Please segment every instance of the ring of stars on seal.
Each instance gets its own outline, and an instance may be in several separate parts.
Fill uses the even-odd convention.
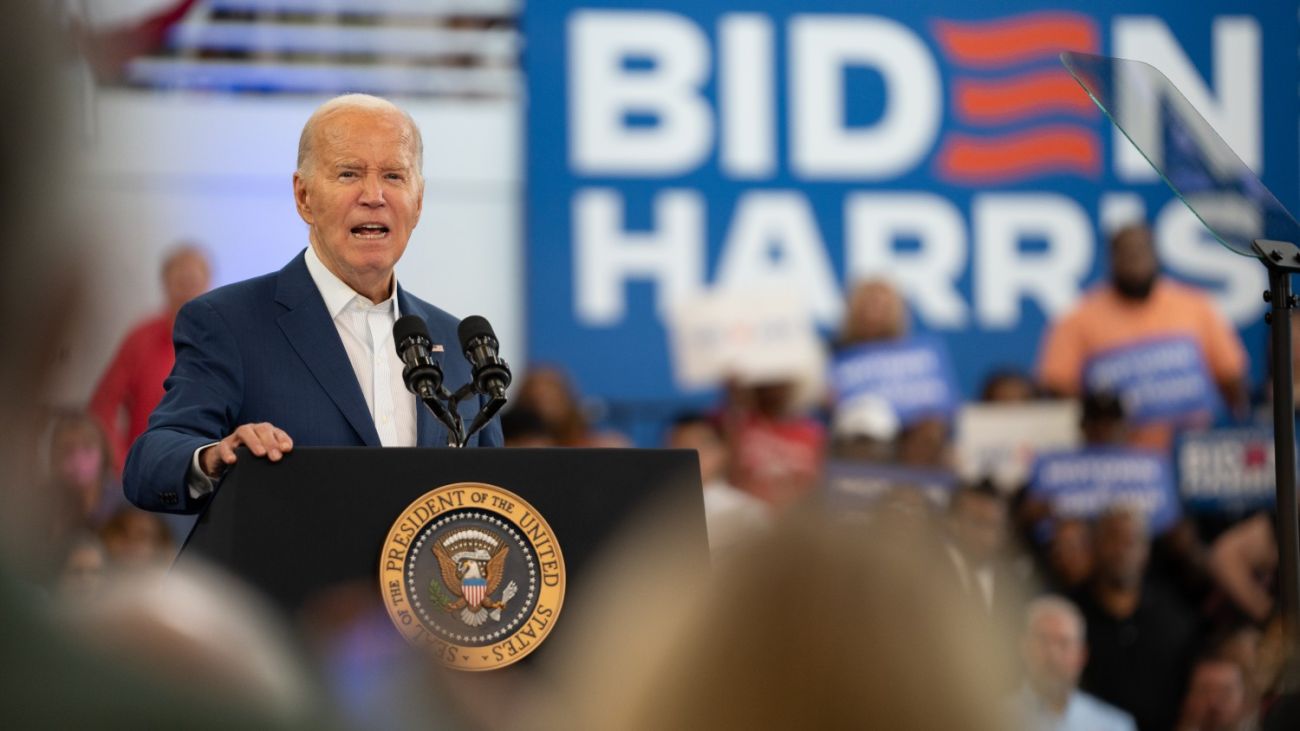
[[[537,574],[532,551],[527,542],[513,525],[490,514],[477,512],[452,514],[435,521],[423,530],[407,560],[407,586],[412,603],[420,616],[429,627],[445,638],[459,642],[478,644],[492,642],[508,634],[526,619],[535,601],[537,590]],[[417,558],[427,541],[431,541],[436,534],[446,534],[443,529],[465,520],[477,520],[493,525],[520,547],[528,568],[529,584],[525,598],[518,612],[514,614],[509,623],[491,632],[479,635],[452,632],[441,625],[419,598],[421,593],[417,586],[415,566]]]

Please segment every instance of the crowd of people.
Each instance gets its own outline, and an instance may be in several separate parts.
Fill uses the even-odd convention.
[[[170,325],[181,305],[208,289],[211,280],[210,265],[201,247],[182,242],[165,256],[160,270],[164,307],[129,329],[98,382],[92,396],[83,409],[57,408],[45,414],[41,445],[45,456],[41,479],[56,507],[50,531],[57,564],[49,575],[49,585],[57,591],[86,600],[105,590],[107,577],[164,568],[170,564],[191,523],[189,519],[144,511],[130,504],[123,495],[120,477],[128,446],[145,429],[149,415],[163,395],[163,384],[174,360]]]
[[[882,403],[841,410],[832,398],[801,407],[794,382],[736,380],[726,385],[716,410],[683,414],[665,426],[662,446],[698,452],[709,541],[718,571],[795,522],[851,526],[851,531],[928,541],[936,563],[918,571],[970,600],[1003,646],[986,656],[1002,706],[1025,729],[1139,729],[1143,731],[1239,731],[1259,727],[1276,696],[1286,651],[1275,601],[1277,550],[1270,512],[1208,517],[1188,513],[1156,532],[1141,507],[1117,501],[1090,517],[1055,515],[1052,503],[1035,497],[1024,486],[965,476],[940,501],[903,479],[867,509],[848,514],[825,509],[825,466],[830,460],[954,472],[952,414],[914,415],[904,420]],[[44,477],[55,506],[50,532],[56,551],[42,579],[51,593],[71,601],[93,600],[133,575],[167,567],[187,526],[130,506],[122,497],[120,478],[123,455],[163,393],[162,382],[171,366],[170,324],[181,304],[208,288],[211,270],[201,248],[184,243],[166,256],[161,270],[166,306],[131,330],[105,371],[86,410],[49,413],[43,435]],[[1191,332],[1201,345],[1230,416],[1248,414],[1245,349],[1203,294],[1161,277],[1148,229],[1130,226],[1112,238],[1112,276],[1046,334],[1037,372],[1010,368],[990,374],[978,398],[986,403],[1025,403],[1048,398],[1077,400],[1081,444],[1127,445],[1168,455],[1175,430],[1202,422],[1157,423],[1131,428],[1121,394],[1088,389],[1083,372],[1090,351],[1142,335]],[[501,419],[508,447],[625,447],[631,440],[596,422],[562,368],[534,364],[512,389],[511,407]],[[897,341],[909,334],[907,307],[886,278],[853,288],[836,349]],[[701,712],[686,699],[678,712]]]
[[[739,378],[723,387],[721,400],[712,412],[683,414],[666,427],[662,446],[698,450],[711,549],[719,563],[808,506],[826,503],[826,464],[844,461],[902,467],[897,485],[860,513],[866,526],[909,525],[937,538],[940,579],[974,598],[1015,647],[1004,698],[1026,729],[1140,729],[1144,731],[1236,731],[1258,727],[1277,694],[1286,647],[1274,600],[1278,557],[1270,510],[1212,514],[1184,511],[1170,524],[1154,524],[1145,505],[1117,498],[1088,515],[1058,514],[1054,504],[1021,484],[1002,485],[985,475],[963,475],[939,501],[908,483],[907,469],[956,473],[952,414],[914,414],[903,420],[882,402],[845,409],[831,397],[800,409],[793,381],[746,382]],[[1247,386],[1247,356],[1238,336],[1205,293],[1161,275],[1150,230],[1138,224],[1118,230],[1110,240],[1110,276],[1044,334],[1039,361],[990,373],[979,397],[983,402],[1011,404],[1056,399],[1078,404],[1080,448],[1124,447],[1171,458],[1177,431],[1208,427],[1217,417],[1201,412],[1134,423],[1127,395],[1089,383],[1087,366],[1095,356],[1132,343],[1185,336],[1197,345],[1222,406],[1217,421],[1236,423],[1252,419]],[[533,367],[515,391],[513,409],[503,417],[508,446],[618,446],[619,434],[601,430],[584,417],[581,399],[560,368]],[[862,282],[849,295],[846,320],[833,347],[839,351],[867,344],[897,342],[909,334],[907,305],[886,278]],[[822,504],[822,520],[831,523],[846,516]]]
[[[336,587],[293,621],[302,635],[294,635],[229,580],[174,571],[169,584],[158,583],[183,537],[175,525],[125,503],[119,481],[123,454],[160,398],[172,356],[167,335],[180,304],[207,288],[211,272],[199,249],[182,245],[162,263],[166,306],[129,333],[84,410],[42,411],[46,333],[67,325],[57,270],[77,256],[56,256],[63,225],[77,218],[39,207],[62,198],[50,187],[71,176],[51,174],[5,184],[19,195],[0,198],[20,227],[47,220],[48,247],[5,247],[6,287],[0,288],[1,368],[16,394],[0,403],[7,482],[0,491],[0,653],[8,664],[0,679],[0,718],[17,726],[326,727],[653,728],[875,727],[895,729],[1140,729],[1144,731],[1230,731],[1298,728],[1296,698],[1282,682],[1290,647],[1278,618],[1276,540],[1270,511],[1205,517],[1187,512],[1157,526],[1142,506],[1118,500],[1086,516],[1065,514],[1024,487],[965,474],[939,497],[902,479],[860,511],[830,508],[824,476],[831,461],[897,467],[928,475],[955,471],[952,414],[901,414],[878,400],[804,402],[795,382],[738,378],[724,385],[712,412],[683,414],[665,427],[662,445],[698,451],[712,565],[671,563],[672,553],[643,552],[620,578],[565,609],[574,647],[550,647],[527,688],[515,674],[479,680],[439,676],[404,653],[370,586]],[[1136,423],[1133,401],[1090,383],[1089,363],[1134,341],[1177,335],[1194,343],[1229,418],[1248,419],[1245,351],[1205,295],[1161,276],[1150,232],[1139,225],[1119,231],[1110,242],[1111,276],[1044,335],[1040,361],[989,374],[980,398],[1005,404],[1060,397],[1078,402],[1082,445],[1128,445],[1167,456],[1175,430],[1204,423],[1204,416]],[[631,442],[592,416],[562,368],[530,363],[502,419],[507,446],[618,447]],[[903,340],[910,331],[905,301],[885,277],[854,286],[835,351]],[[54,126],[43,104],[19,104],[3,146],[21,172]],[[45,52],[15,26],[0,37],[32,60]],[[28,72],[0,74],[6,92],[35,86]]]

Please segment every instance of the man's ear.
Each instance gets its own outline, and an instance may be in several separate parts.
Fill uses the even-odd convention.
[[[313,217],[308,197],[308,189],[305,178],[300,171],[295,171],[293,175],[292,181],[295,203],[299,214],[303,221],[309,225],[313,224]]]

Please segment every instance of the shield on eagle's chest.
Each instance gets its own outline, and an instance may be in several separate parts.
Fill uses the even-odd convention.
[[[486,579],[479,577],[474,578],[466,578],[462,579],[462,593],[468,604],[471,609],[476,609],[481,606],[486,594]]]

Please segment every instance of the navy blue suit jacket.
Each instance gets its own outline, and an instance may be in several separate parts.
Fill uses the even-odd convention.
[[[124,491],[131,502],[147,510],[188,513],[201,511],[208,498],[191,499],[186,484],[193,453],[201,446],[220,440],[244,423],[269,422],[289,433],[296,447],[329,446],[381,446],[373,420],[333,321],[300,253],[281,271],[219,288],[184,305],[174,325],[175,366],[165,383],[165,395],[149,419],[148,428],[131,446],[123,474]],[[446,349],[441,361],[446,387],[453,391],[470,380],[472,370],[458,349],[457,318],[397,288],[399,312],[423,316],[433,341]],[[447,430],[421,405],[417,405],[417,445],[446,446]],[[470,446],[498,446],[503,442],[499,420],[495,419],[470,441]],[[459,406],[467,426],[479,409],[480,399],[469,398]]]

